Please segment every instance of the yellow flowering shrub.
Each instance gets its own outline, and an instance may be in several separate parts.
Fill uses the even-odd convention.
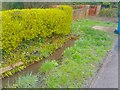
[[[53,34],[57,34],[66,35],[70,32],[70,28],[72,19],[72,8],[69,6],[59,6],[58,8],[48,9],[21,9],[23,10],[18,9],[2,11],[2,48],[7,52],[8,52],[15,49],[17,47],[18,47],[23,40],[29,40],[38,36],[39,34],[42,37],[49,37]]]

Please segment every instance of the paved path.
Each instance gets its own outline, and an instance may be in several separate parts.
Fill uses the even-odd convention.
[[[118,49],[120,51],[118,48],[118,41],[117,41],[114,46],[111,53],[108,55],[102,67],[92,82],[90,86],[90,88],[118,88]]]

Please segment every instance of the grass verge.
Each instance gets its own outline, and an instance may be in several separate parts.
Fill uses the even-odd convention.
[[[79,35],[80,37],[75,43],[73,47],[67,48],[64,52],[62,65],[59,66],[52,69],[49,73],[47,72],[46,71],[46,76],[44,79],[45,82],[44,87],[55,88],[63,88],[61,87],[70,88],[80,88],[84,85],[87,80],[87,79],[91,78],[94,73],[96,72],[97,68],[96,66],[100,65],[102,63],[103,59],[105,56],[108,50],[110,50],[112,46],[115,39],[115,37],[113,34],[113,33],[101,31],[95,30],[91,28],[93,25],[110,26],[117,26],[113,23],[103,22],[90,20],[84,19],[82,20],[80,20],[73,23],[72,30],[72,34]]]

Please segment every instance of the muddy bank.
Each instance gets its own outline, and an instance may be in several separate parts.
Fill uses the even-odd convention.
[[[25,75],[32,72],[32,74],[37,74],[39,71],[40,67],[44,61],[48,59],[52,60],[56,60],[60,59],[64,51],[67,47],[72,47],[70,46],[74,45],[74,43],[75,39],[70,39],[66,42],[65,43],[61,48],[60,48],[55,51],[52,55],[47,58],[42,60],[43,61],[37,62],[29,66],[22,71],[18,72],[13,75],[9,77],[6,77],[2,79],[2,84],[4,88],[7,84],[8,86],[8,83],[11,85],[15,83],[15,82],[18,78],[20,76]]]

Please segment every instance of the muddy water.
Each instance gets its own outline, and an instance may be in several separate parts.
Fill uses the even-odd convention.
[[[37,74],[39,72],[40,68],[40,67],[45,60],[44,58],[42,61],[38,62],[35,63],[27,67],[27,68],[20,72],[18,72],[13,75],[9,77],[7,77],[2,79],[2,84],[4,88],[7,84],[8,86],[8,82],[11,86],[14,82],[15,84],[15,82],[18,78],[20,76],[25,75],[32,72],[32,74]],[[66,48],[72,46],[74,43],[75,39],[71,39],[69,40],[63,45],[64,46],[60,48],[55,51],[52,55],[47,58],[48,59],[56,60],[60,59],[63,53]]]

